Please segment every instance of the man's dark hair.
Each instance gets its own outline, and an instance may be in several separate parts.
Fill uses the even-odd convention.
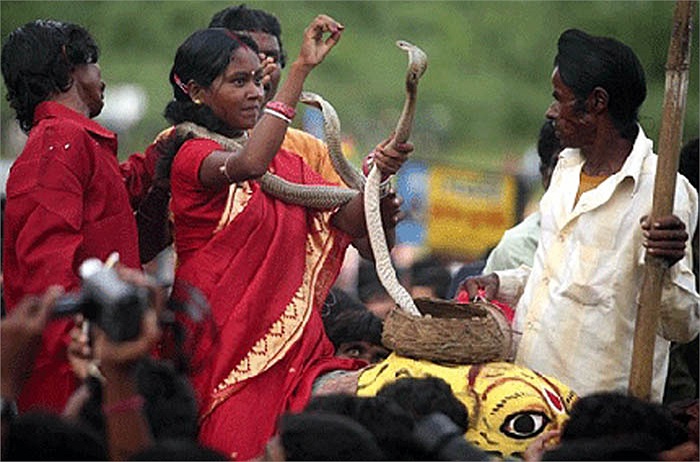
[[[229,7],[216,13],[212,18],[208,27],[220,27],[225,28],[234,32],[263,32],[275,36],[277,39],[280,49],[279,65],[284,69],[286,62],[286,55],[284,51],[281,36],[281,27],[277,18],[271,14],[259,9],[253,9],[247,8],[245,4],[240,4],[242,5]]]
[[[105,443],[96,432],[86,426],[79,423],[66,420],[59,415],[40,412],[32,412],[18,416],[11,424],[2,446],[2,460],[9,460],[109,460],[107,448]]]
[[[413,417],[396,402],[380,397],[361,397],[343,394],[330,394],[313,397],[305,409],[305,412],[317,412],[339,414],[354,419],[370,431],[389,460],[427,460],[427,456],[413,437],[413,431],[415,424]]]
[[[378,391],[377,396],[396,402],[417,420],[437,412],[444,414],[452,420],[455,424],[461,428],[462,433],[466,433],[469,425],[469,418],[468,411],[464,404],[456,398],[449,385],[443,379],[435,377],[418,378],[406,377],[384,386]]]
[[[447,268],[433,255],[429,255],[414,262],[410,268],[410,281],[412,286],[422,286],[431,287],[434,291],[437,298],[444,299],[447,295],[451,280],[451,275]]]
[[[558,53],[553,62],[558,69],[562,80],[574,93],[578,101],[578,109],[582,110],[586,99],[596,86],[603,88],[609,95],[608,109],[612,122],[623,138],[633,141],[638,131],[637,123],[639,109],[646,97],[645,73],[639,60],[630,47],[613,38],[592,36],[580,30],[570,29],[561,34],[558,41]]]
[[[544,452],[542,456],[542,461],[653,461],[658,460],[659,442],[654,438],[646,434],[630,434],[622,436],[612,436],[592,438],[584,438],[563,442],[555,448]]]
[[[32,128],[35,108],[40,103],[47,100],[51,95],[67,91],[72,84],[71,73],[77,65],[98,62],[99,50],[95,42],[86,29],[75,24],[48,20],[37,20],[19,27],[9,34],[2,47],[1,68],[7,91],[6,98],[16,113],[16,117],[22,130],[27,133]]]
[[[366,303],[372,301],[375,297],[382,298],[390,296],[379,279],[374,263],[368,260],[362,259],[359,266],[357,284],[357,294],[361,302]],[[400,278],[401,269],[396,272]]]
[[[385,456],[371,432],[354,419],[343,415],[319,412],[315,413],[304,412],[299,414],[284,414],[280,420],[280,438],[285,454],[285,459],[290,461],[299,460],[384,460]]]
[[[184,376],[177,374],[170,364],[164,362],[148,359],[140,362],[135,369],[137,388],[140,395],[144,397],[144,413],[152,434],[155,440],[182,439],[196,440],[197,434],[197,405],[194,393],[189,382]],[[101,434],[105,436],[105,423],[102,411],[102,391],[100,383],[95,379],[89,379],[90,397],[80,412],[80,418]]]
[[[188,121],[204,127],[212,131],[221,133],[226,131],[226,124],[214,114],[208,106],[201,104],[195,104],[187,93],[186,87],[189,81],[193,81],[203,87],[209,87],[214,80],[225,71],[235,51],[240,47],[245,46],[251,49],[257,54],[258,48],[255,42],[249,37],[235,34],[224,28],[210,28],[197,31],[188,37],[178,48],[170,74],[169,80],[173,89],[174,98],[166,107],[164,116],[171,124],[177,124]]]
[[[322,316],[324,328],[328,337],[336,350],[344,343],[362,341],[377,345],[382,345],[381,340],[383,325],[382,320],[368,309],[361,303],[342,290],[333,287],[323,305]]]
[[[645,401],[635,397],[613,392],[601,392],[582,397],[573,405],[570,416],[561,434],[561,441],[566,442],[584,438],[617,437],[633,434],[647,435],[651,438],[656,438],[661,446],[659,450],[667,450],[685,441],[685,433],[674,421],[672,414],[668,409],[659,404]]]
[[[157,442],[151,446],[131,456],[128,460],[135,461],[227,461],[231,460],[223,454],[213,449],[203,446],[195,441],[187,439],[170,439]]]
[[[686,177],[694,188],[698,190],[699,163],[698,163],[700,152],[699,143],[699,139],[696,137],[682,146],[679,156],[679,172]]]

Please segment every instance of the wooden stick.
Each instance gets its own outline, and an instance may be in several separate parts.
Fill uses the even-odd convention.
[[[675,5],[672,31],[667,58],[664,103],[659,139],[658,161],[655,179],[652,211],[649,219],[651,224],[658,217],[672,214],[679,159],[683,122],[686,106],[692,30],[696,1],[678,0]],[[664,260],[646,254],[645,261],[645,268],[635,329],[629,388],[630,394],[641,399],[650,400],[655,340],[659,316],[663,277],[668,268]]]

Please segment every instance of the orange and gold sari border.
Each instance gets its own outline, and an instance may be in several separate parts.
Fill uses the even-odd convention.
[[[253,194],[252,188],[249,182],[246,181],[241,183],[234,183],[230,185],[227,199],[224,211],[213,233],[214,235],[224,228],[234,220],[247,206]]]
[[[304,328],[310,317],[314,307],[313,301],[317,283],[324,273],[324,267],[335,246],[336,234],[329,228],[330,212],[319,212],[311,214],[313,221],[312,231],[307,235],[305,272],[300,285],[282,314],[272,325],[264,336],[258,340],[245,356],[223,381],[218,384],[212,392],[210,404],[204,411],[200,418],[200,423],[217,407],[237,391],[241,382],[261,374],[282,359],[303,333]]]

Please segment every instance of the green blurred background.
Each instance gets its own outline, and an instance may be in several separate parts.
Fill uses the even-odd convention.
[[[658,140],[668,46],[674,2],[666,1],[546,1],[454,1],[450,2],[356,1],[349,2],[249,1],[247,6],[264,9],[279,17],[283,30],[283,41],[290,62],[295,58],[303,29],[317,13],[327,13],[347,26],[340,44],[307,81],[305,88],[321,94],[337,107],[344,134],[352,139],[358,154],[367,151],[391,132],[402,106],[406,55],[393,44],[401,38],[421,46],[429,56],[430,66],[420,85],[418,111],[413,140],[416,146],[416,158],[476,168],[497,168],[519,158],[535,141],[545,111],[551,100],[550,78],[557,37],[565,29],[575,27],[594,34],[613,36],[630,45],[640,57],[647,74],[649,94],[641,112],[641,122],[651,139]],[[236,2],[201,1],[0,1],[0,24],[3,39],[17,26],[41,17],[75,22],[88,27],[101,48],[100,64],[109,90],[127,84],[138,86],[137,100],[144,113],[129,127],[110,126],[120,135],[120,156],[143,149],[166,124],[161,114],[171,95],[168,74],[176,48],[192,31],[206,26],[212,14]],[[693,34],[693,59],[683,142],[698,135],[698,33]],[[3,96],[1,107],[2,131],[2,158],[11,159],[17,154],[18,144],[10,139],[15,132],[13,114]],[[107,107],[119,104],[118,97],[107,93]]]

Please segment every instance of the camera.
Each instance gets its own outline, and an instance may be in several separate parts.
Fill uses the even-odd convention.
[[[465,440],[463,431],[448,417],[444,413],[435,412],[419,420],[416,424],[413,433],[414,438],[421,447],[436,460],[455,461],[488,461],[492,458],[485,452],[469,443]]]
[[[111,266],[103,265],[100,260],[92,258],[82,263],[79,271],[82,281],[81,292],[64,295],[58,298],[52,313],[53,317],[59,317],[82,313],[85,318],[100,327],[112,341],[121,342],[135,339],[140,333],[141,321],[143,314],[148,306],[148,292],[146,288],[133,285],[122,280]]]

